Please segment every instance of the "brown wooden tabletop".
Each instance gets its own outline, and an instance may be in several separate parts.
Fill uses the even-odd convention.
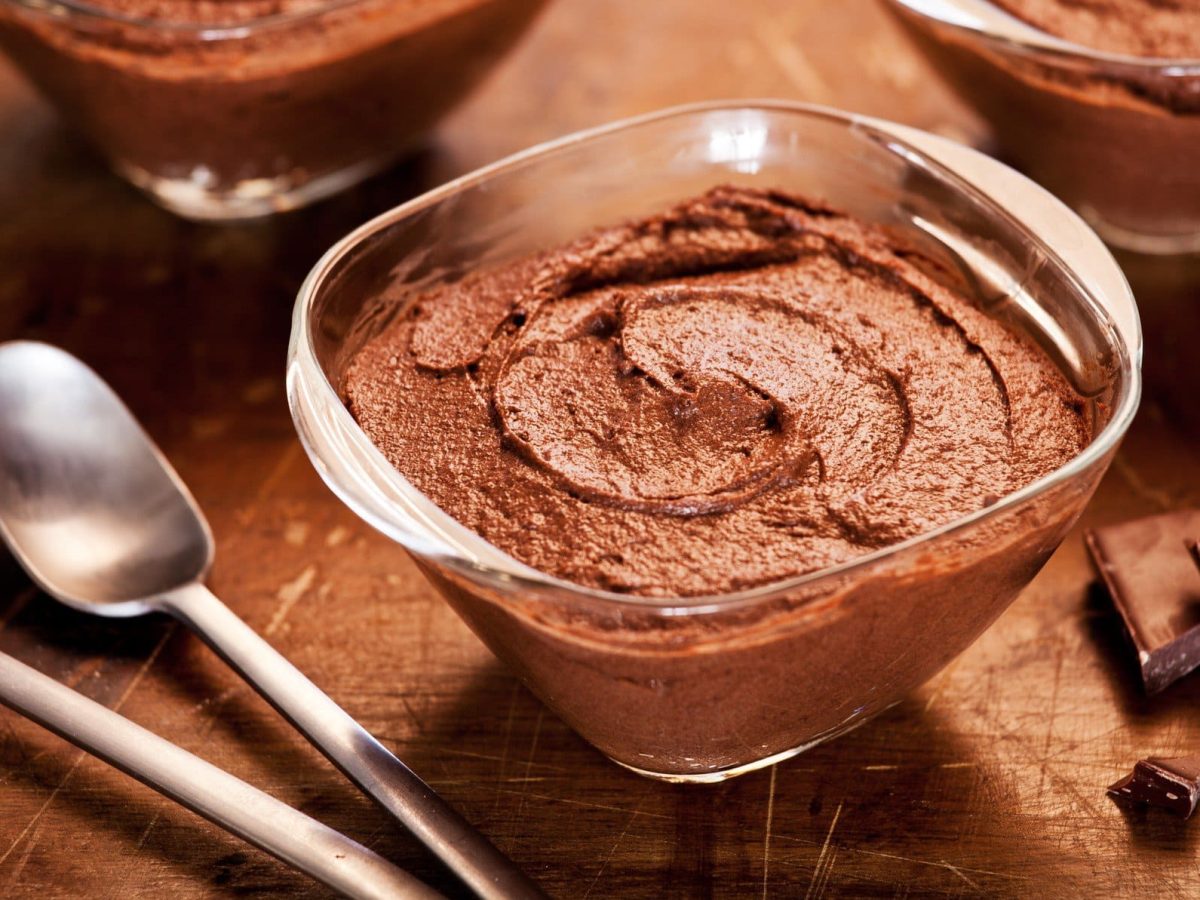
[[[1200,822],[1119,809],[1103,791],[1139,757],[1200,751],[1200,674],[1147,701],[1104,596],[1096,590],[1078,533],[1071,536],[1036,581],[976,645],[911,698],[855,733],[779,766],[714,787],[679,787],[643,780],[610,764],[543,708],[473,637],[397,549],[346,511],[320,483],[296,440],[284,399],[283,369],[292,300],[302,277],[323,250],[354,224],[441,181],[547,137],[673,103],[729,96],[781,96],[835,104],[981,143],[985,130],[930,72],[873,0],[770,0],[717,4],[667,0],[556,0],[528,37],[465,106],[444,123],[427,151],[400,170],[317,208],[261,224],[222,228],[191,225],[158,210],[103,169],[10,68],[0,62],[0,338],[31,337],[59,343],[91,364],[123,395],[193,489],[218,537],[214,590],[558,897],[1023,895],[1027,896],[1196,896],[1200,891]],[[13,562],[0,554],[0,648],[372,847],[455,897],[456,883],[191,635],[162,619],[104,621],[69,612],[34,590]],[[230,896],[264,891],[323,897],[325,889],[6,710],[0,710],[0,897]],[[1133,274],[1168,284],[1141,288],[1151,384],[1138,419],[1084,520],[1092,525],[1200,502],[1200,457],[1181,425],[1196,395],[1188,383],[1200,330],[1200,293],[1142,267]]]

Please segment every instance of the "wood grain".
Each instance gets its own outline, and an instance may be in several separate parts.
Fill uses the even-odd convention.
[[[296,442],[284,400],[282,377],[291,303],[303,274],[331,242],[364,219],[450,176],[566,131],[677,102],[729,96],[781,96],[819,101],[884,115],[978,144],[987,137],[870,0],[774,0],[721,4],[627,0],[557,0],[519,48],[409,165],[329,203],[269,223],[221,229],[188,224],[159,211],[105,171],[10,69],[0,69],[0,336],[50,339],[81,355],[119,390],[191,485],[219,537],[212,588],[559,897],[1195,896],[1200,889],[1200,823],[1120,810],[1102,790],[1141,755],[1193,752],[1200,746],[1200,676],[1187,679],[1151,702],[1143,698],[1108,604],[1097,591],[1078,536],[1073,534],[1032,586],[982,639],[935,680],[867,727],[783,765],[712,788],[683,788],[638,779],[603,760],[520,687],[437,598],[402,553],[346,512],[319,482]],[[163,620],[104,622],[69,612],[35,592],[12,562],[0,556],[0,647],[376,849],[457,897],[456,884],[194,638]],[[0,897],[169,896],[182,899],[268,893],[323,897],[320,887],[9,712],[0,710]],[[1194,290],[1183,277],[1147,294],[1148,333],[1175,349],[1147,355],[1153,390],[1085,520],[1100,523],[1200,501],[1200,456],[1185,435],[1196,394],[1178,390],[1200,331]]]

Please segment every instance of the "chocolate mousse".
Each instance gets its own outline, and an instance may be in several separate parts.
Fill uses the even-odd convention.
[[[1151,59],[1184,60],[1200,58],[1200,4],[1192,0],[1161,2],[1154,0],[1094,0],[1083,4],[1072,0],[991,0],[995,6],[1048,34],[1103,53]],[[1173,114],[1200,114],[1200,94],[1195,77],[1163,76],[1160,72],[1113,68],[1108,71],[1102,66],[1091,72],[1076,71],[1068,76],[1060,70],[1046,76],[1070,89],[1088,91],[1096,95],[1092,100],[1118,105],[1148,104]]]
[[[344,187],[408,151],[447,109],[462,97],[528,25],[545,0],[92,0],[80,5],[8,0],[0,4],[0,46],[124,175],[179,212],[200,217],[237,217],[291,207]]]
[[[1043,31],[1085,46],[1112,53],[1146,57],[1171,58],[1200,58],[1200,4],[1194,0],[1089,0],[1085,4],[1075,0],[992,0],[995,5]]]
[[[689,596],[736,591],[822,569],[923,533],[979,510],[1065,464],[1090,441],[1092,416],[1055,366],[1034,344],[980,311],[934,264],[887,230],[810,200],[780,192],[721,187],[657,215],[602,230],[549,251],[476,273],[417,297],[399,298],[392,323],[358,350],[342,384],[352,415],[397,469],[452,517],[535,569],[582,585],[644,596]]]

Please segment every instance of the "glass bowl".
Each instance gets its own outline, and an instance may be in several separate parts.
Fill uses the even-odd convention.
[[[188,218],[226,220],[255,217],[300,206],[349,187],[411,150],[424,133],[478,81],[520,35],[546,0],[449,0],[402,4],[387,0],[328,0],[313,6],[227,25],[130,18],[73,0],[0,0],[0,45],[61,112],[107,158],[114,169],[168,208]]]
[[[986,0],[886,0],[948,80],[992,125],[1000,154],[1077,209],[1111,245],[1141,253],[1174,255],[1200,252],[1200,166],[1196,166],[1196,149],[1200,144],[1200,59],[1158,59],[1107,53],[1054,37],[1006,13]]]
[[[895,703],[961,652],[1003,611],[1049,557],[1086,504],[1136,410],[1140,389],[1140,327],[1133,298],[1111,255],[1075,214],[1024,177],[977,152],[913,129],[822,108],[779,102],[708,104],[667,110],[542,145],[443,186],[363,225],[330,250],[307,277],[294,311],[287,390],[298,433],[316,469],[347,506],[406,550],[472,629],[557,714],[610,758],[644,775],[678,781],[715,781],[775,762],[846,731]],[[992,506],[927,534],[820,572],[739,593],[706,597],[644,598],[581,587],[533,570],[500,551],[441,511],[387,462],[346,410],[341,392],[343,373],[355,350],[385,326],[398,301],[474,270],[570,240],[598,226],[651,213],[721,183],[759,185],[820,197],[862,218],[885,223],[969,277],[982,308],[1039,340],[1094,409],[1095,439],[1070,463]]]

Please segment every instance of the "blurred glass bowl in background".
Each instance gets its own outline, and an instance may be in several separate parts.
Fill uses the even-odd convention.
[[[546,0],[442,0],[416,3],[391,0],[327,0],[276,13],[279,3],[175,4],[162,0],[163,16],[203,9],[246,10],[244,22],[233,15],[211,21],[133,18],[106,7],[68,0],[0,0],[0,46],[118,172],[172,211],[190,218],[225,220],[255,217],[304,205],[353,185],[409,152],[442,115],[463,98],[522,33]]]
[[[1145,254],[1200,254],[1200,166],[1196,163],[1200,136],[1200,59],[1156,59],[1102,52],[1049,35],[1006,13],[986,0],[886,0],[952,85],[992,126],[1000,155],[1074,207],[1111,245]]]

